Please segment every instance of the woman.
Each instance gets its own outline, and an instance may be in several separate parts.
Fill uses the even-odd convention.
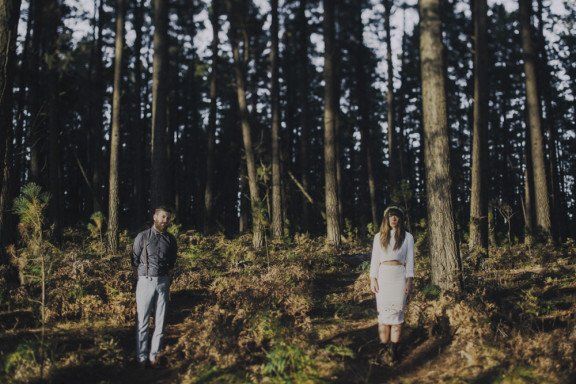
[[[376,302],[378,314],[378,328],[380,341],[385,344],[391,342],[388,347],[393,361],[398,361],[398,345],[401,333],[401,326],[404,320],[404,314],[407,302],[413,288],[414,262],[413,250],[414,246],[414,237],[405,230],[404,212],[398,207],[392,206],[385,210],[379,233],[374,236],[370,268],[370,284],[371,290],[376,296]]]

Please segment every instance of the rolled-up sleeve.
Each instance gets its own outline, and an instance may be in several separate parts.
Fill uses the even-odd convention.
[[[378,274],[379,260],[379,252],[380,248],[379,239],[380,238],[379,234],[376,234],[373,241],[370,266],[370,278],[377,278]]]
[[[406,263],[406,277],[414,277],[414,239],[412,235],[410,235],[407,246]]]
[[[140,256],[142,249],[142,240],[141,242],[142,237],[142,233],[140,233],[136,236],[132,249],[132,253],[131,262],[133,267],[138,267],[140,260]]]

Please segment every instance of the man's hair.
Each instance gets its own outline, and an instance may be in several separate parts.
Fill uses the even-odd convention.
[[[159,205],[161,206],[157,206],[154,210],[154,214],[158,213],[159,211],[163,211],[170,214],[171,217],[173,214],[172,210],[168,207],[164,205]]]

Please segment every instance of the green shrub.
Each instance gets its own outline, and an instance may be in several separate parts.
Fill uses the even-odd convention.
[[[262,375],[270,381],[276,383],[291,383],[314,382],[318,382],[318,374],[313,359],[302,349],[297,346],[281,342],[266,354],[266,361],[262,366],[261,371]]]

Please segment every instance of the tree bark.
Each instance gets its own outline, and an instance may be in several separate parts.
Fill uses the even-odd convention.
[[[541,91],[540,93],[544,101],[545,113],[544,126],[548,136],[548,147],[547,145],[548,158],[547,173],[550,196],[552,227],[552,235],[555,242],[559,243],[564,236],[563,228],[566,228],[566,216],[563,201],[565,197],[561,194],[558,167],[557,140],[557,134],[555,124],[555,119],[554,106],[552,102],[553,98],[552,76],[550,67],[548,61],[548,55],[546,49],[546,39],[544,35],[543,16],[543,7],[542,0],[538,0],[538,49],[540,53],[539,58],[539,68],[542,75],[540,78]]]
[[[532,5],[530,0],[519,0],[519,6],[521,33],[524,65],[526,92],[526,99],[530,137],[530,148],[532,160],[532,167],[534,175],[534,198],[536,217],[536,230],[548,241],[552,240],[551,233],[552,227],[550,206],[547,181],[544,151],[544,145],[538,95],[536,64],[537,57],[532,39],[530,17]]]
[[[252,218],[252,222],[253,236],[252,241],[254,248],[259,249],[263,247],[264,243],[264,217],[259,194],[256,166],[252,141],[251,128],[248,116],[244,67],[244,60],[241,59],[239,49],[237,37],[238,33],[237,29],[241,24],[244,29],[245,25],[239,19],[241,11],[237,8],[232,0],[228,0],[229,12],[231,17],[230,38],[233,53],[236,88],[242,132],[246,161]],[[244,52],[249,50],[248,42],[246,39],[243,46]]]
[[[398,195],[399,191],[398,166],[398,148],[395,127],[396,129],[395,114],[394,85],[391,39],[391,33],[390,22],[391,16],[392,0],[384,0],[384,25],[386,37],[387,86],[386,102],[387,104],[387,125],[389,165],[388,179],[389,185],[390,201],[396,204],[401,204],[401,199]]]
[[[248,187],[247,178],[247,168],[246,164],[245,156],[241,156],[239,171],[239,187],[238,187],[240,199],[239,204],[240,215],[238,225],[238,232],[242,234],[246,233],[249,229],[249,218],[248,214],[249,208],[249,200],[247,197],[247,192]]]
[[[219,0],[213,0],[210,16],[213,32],[213,37],[211,45],[212,57],[212,68],[210,76],[210,99],[209,120],[207,132],[207,148],[206,171],[206,181],[204,195],[204,231],[206,235],[213,231],[214,222],[213,213],[213,192],[214,176],[215,144],[215,139],[217,112],[217,102],[218,98],[217,89],[218,58],[219,40],[218,34],[220,26],[218,21],[219,15]]]
[[[533,178],[532,159],[530,147],[531,140],[530,139],[531,131],[527,129],[526,136],[526,141],[524,155],[525,162],[524,179],[524,197],[523,210],[525,234],[524,243],[530,245],[534,243],[535,210],[534,205],[534,183]]]
[[[280,169],[280,121],[278,71],[278,31],[279,27],[278,18],[278,0],[271,0],[271,7],[272,18],[271,29],[271,49],[270,54],[271,76],[271,98],[272,120],[271,155],[272,153],[272,216],[271,227],[273,238],[280,238],[283,233],[282,202],[282,183]]]
[[[341,240],[341,232],[339,216],[339,206],[336,173],[337,162],[336,149],[335,118],[336,110],[334,110],[335,103],[334,99],[335,95],[334,50],[334,2],[330,0],[323,0],[324,8],[324,40],[325,44],[324,61],[324,79],[325,83],[324,102],[324,163],[325,185],[325,201],[327,232],[327,244],[335,246],[340,246]]]
[[[40,0],[32,0],[30,4],[34,23],[31,48],[30,96],[30,109],[31,113],[29,138],[30,156],[30,175],[29,180],[41,185],[40,174],[41,168],[43,164],[45,135],[43,135],[42,125],[44,120],[44,113],[40,102],[43,91],[40,76],[42,63],[41,59],[43,47],[43,32],[44,3]]]
[[[152,113],[151,142],[151,199],[153,207],[164,204],[168,204],[168,171],[167,167],[169,138],[167,138],[167,106],[166,101],[168,89],[167,88],[167,80],[168,58],[167,52],[168,42],[168,7],[167,0],[153,0],[154,12],[154,22],[155,28],[153,40],[154,52],[153,56]]]
[[[0,173],[0,264],[4,264],[8,261],[4,254],[4,248],[7,244],[8,238],[8,233],[9,199],[11,180],[15,175],[11,175],[14,149],[13,144],[14,129],[13,124],[13,82],[16,56],[15,52],[18,22],[20,14],[20,0],[0,0],[0,127]]]
[[[488,161],[487,154],[488,104],[488,75],[487,24],[487,0],[474,0],[473,4],[474,32],[474,92],[473,115],[472,157],[471,180],[469,243],[470,249],[479,249],[481,253],[487,255],[488,245],[488,202],[486,165]]]
[[[361,136],[361,146],[364,158],[365,164],[366,183],[368,187],[368,196],[370,205],[371,221],[373,228],[378,228],[378,217],[376,199],[376,186],[374,172],[372,143],[370,124],[370,112],[367,104],[366,95],[371,87],[367,80],[367,71],[364,65],[365,59],[365,48],[363,38],[363,26],[361,18],[361,13],[362,9],[358,7],[354,15],[353,58],[356,79],[355,84],[355,97],[359,113],[359,125]]]
[[[439,8],[439,0],[420,0],[419,4],[420,16],[420,45],[424,134],[424,152],[427,187],[428,221],[432,275],[432,283],[437,285],[444,290],[461,290],[461,269],[458,245],[456,239],[456,228],[452,203],[452,184],[450,168],[450,150],[447,120],[443,54],[443,49]]]
[[[144,70],[141,57],[141,51],[143,43],[144,6],[144,0],[139,0],[134,13],[134,25],[135,33],[134,50],[135,62],[134,66],[135,86],[133,91],[134,97],[134,125],[131,133],[133,142],[133,155],[132,168],[134,179],[132,190],[133,215],[134,219],[133,227],[139,229],[141,225],[145,222],[145,213],[146,197],[144,185],[146,154],[147,149],[146,141],[147,131],[146,122],[143,118],[142,109],[143,74]]]
[[[103,52],[104,14],[104,0],[100,0],[98,8],[98,31],[97,40],[94,49],[92,59],[95,69],[92,80],[92,85],[95,89],[94,102],[91,112],[90,121],[92,126],[90,142],[91,142],[90,153],[91,153],[89,165],[91,172],[92,184],[94,193],[92,207],[93,212],[102,211],[104,207],[100,204],[104,204],[101,200],[103,196],[101,171],[103,160],[102,151],[104,131],[104,101],[106,92],[103,80],[104,72]]]
[[[118,232],[119,184],[118,172],[120,159],[121,111],[122,79],[122,71],[124,44],[124,31],[126,8],[126,0],[117,0],[115,41],[114,74],[112,109],[111,140],[110,147],[109,186],[108,236],[109,250],[114,253],[118,251]]]
[[[61,21],[61,14],[59,4],[57,0],[45,1],[44,15],[45,19],[46,44],[45,61],[53,60],[52,64],[46,63],[46,80],[48,97],[47,106],[48,156],[48,173],[49,177],[48,182],[49,190],[51,195],[49,205],[49,217],[53,227],[52,236],[56,244],[60,244],[62,232],[62,190],[61,186],[62,166],[61,162],[60,137],[62,130],[60,127],[59,108],[59,70],[57,53],[58,47],[58,26]]]
[[[308,152],[310,128],[309,94],[308,55],[308,49],[310,36],[309,34],[308,21],[305,14],[307,0],[301,0],[298,9],[299,27],[299,62],[301,67],[299,75],[300,79],[299,84],[301,112],[301,129],[299,143],[299,165],[302,185],[305,190],[309,190],[309,157]],[[301,204],[302,214],[300,218],[300,226],[305,233],[310,230],[310,204],[307,199],[301,198]]]

